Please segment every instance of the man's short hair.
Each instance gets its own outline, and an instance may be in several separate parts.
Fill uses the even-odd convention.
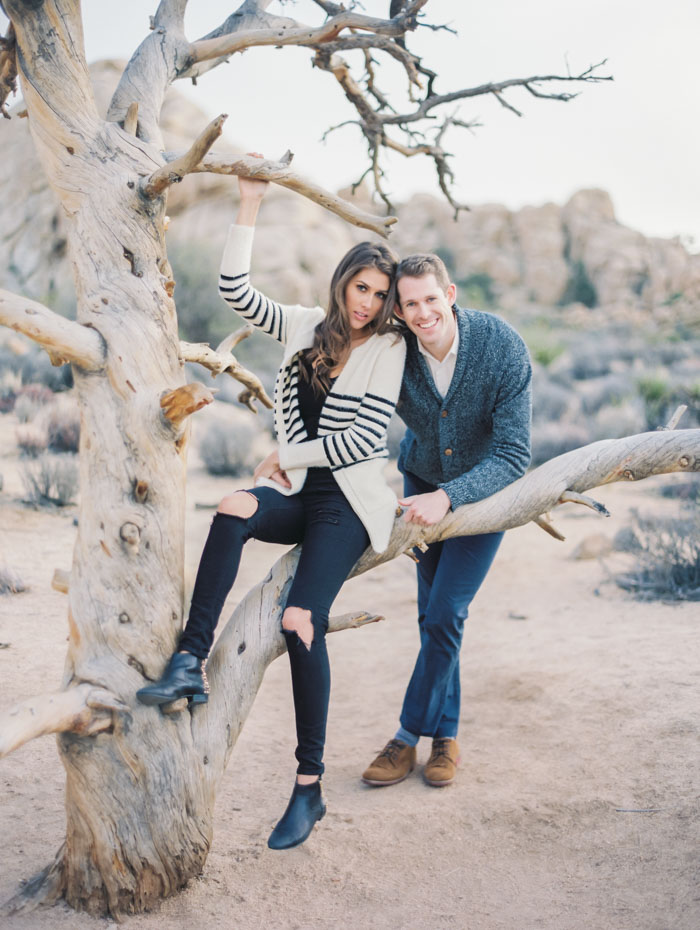
[[[443,261],[438,255],[431,253],[418,253],[404,258],[398,265],[395,278],[395,287],[402,277],[413,277],[420,278],[432,273],[441,289],[446,292],[451,282],[447,269]]]

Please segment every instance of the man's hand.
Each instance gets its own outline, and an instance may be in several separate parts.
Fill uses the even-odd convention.
[[[441,488],[433,492],[425,493],[402,498],[398,502],[402,507],[406,507],[403,518],[405,522],[414,523],[425,526],[435,525],[450,511],[451,502],[446,492]]]
[[[288,478],[286,472],[280,468],[279,456],[278,449],[275,449],[254,469],[254,478],[256,482],[260,478],[265,478],[270,479],[287,488],[291,488],[291,483]]]

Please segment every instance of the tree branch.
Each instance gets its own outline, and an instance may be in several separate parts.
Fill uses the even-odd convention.
[[[87,736],[111,728],[113,724],[113,712],[125,712],[129,708],[112,693],[89,683],[84,683],[66,690],[38,696],[24,701],[0,714],[0,757],[7,755],[28,741],[49,733],[70,732],[80,736]]]
[[[75,134],[91,138],[97,128],[99,121],[84,50],[82,22],[79,3],[65,0],[43,0],[39,2],[23,2],[19,0],[4,0],[4,7],[13,24],[18,50],[17,58],[18,70],[22,80],[22,91],[30,116],[34,113],[40,118],[43,132],[38,134],[39,138],[46,133],[65,142],[66,146],[75,145]]]
[[[242,366],[232,354],[233,347],[252,334],[253,328],[248,326],[233,332],[214,350],[204,343],[195,344],[184,342],[180,342],[180,356],[183,361],[199,364],[208,369],[214,377],[222,373],[226,373],[244,385],[246,389],[238,395],[238,400],[254,413],[258,413],[252,402],[254,398],[267,408],[272,409],[273,404],[257,376]]]
[[[265,179],[298,193],[356,226],[368,229],[385,238],[390,234],[390,228],[398,219],[393,216],[382,217],[364,212],[352,204],[295,174],[287,164],[257,159],[249,156],[208,153],[194,171],[199,172],[207,172]],[[166,153],[166,159],[170,160],[176,157],[174,153]]]
[[[334,39],[345,29],[356,29],[371,32],[379,36],[403,36],[406,32],[417,28],[416,13],[428,0],[420,0],[409,5],[409,9],[390,20],[382,19],[346,11],[333,16],[320,26],[314,27],[300,24],[290,19],[277,18],[277,25],[267,29],[242,30],[210,39],[202,39],[192,43],[192,53],[195,63],[216,58],[227,57],[236,52],[252,47],[271,45],[276,47],[287,45],[314,46]]]
[[[0,289],[0,323],[22,333],[37,342],[47,351],[53,365],[61,365],[67,363],[75,364],[87,371],[100,371],[105,364],[105,347],[101,336],[96,330],[60,316],[37,302]]]
[[[388,548],[383,554],[368,549],[350,573],[352,578],[420,544],[460,536],[508,530],[534,520],[543,525],[539,516],[556,507],[562,498],[580,502],[579,497],[591,488],[622,480],[639,480],[654,475],[675,472],[700,472],[700,429],[682,431],[645,433],[621,439],[596,442],[553,459],[487,499],[459,508],[433,527],[420,527],[397,518]],[[284,649],[280,631],[281,615],[300,552],[299,547],[281,557],[261,583],[252,589],[240,603],[220,635],[207,666],[211,692],[208,705],[193,715],[193,738],[211,760],[206,773],[213,783],[218,781],[255,696],[267,665]],[[331,630],[347,628],[345,616],[330,626]],[[227,732],[226,740],[221,739],[221,732]]]
[[[149,199],[155,199],[172,184],[180,182],[186,174],[191,173],[195,170],[216,140],[220,137],[224,123],[227,118],[227,114],[222,114],[213,120],[197,138],[187,152],[164,165],[141,183],[142,194]]]

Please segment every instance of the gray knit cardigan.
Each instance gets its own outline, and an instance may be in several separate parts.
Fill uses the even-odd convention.
[[[531,365],[526,345],[512,327],[495,315],[474,310],[455,308],[459,332],[459,346],[454,375],[445,398],[441,398],[414,334],[406,332],[407,350],[406,365],[397,411],[408,427],[402,442],[398,465],[401,472],[409,472],[446,492],[453,508],[488,497],[523,475],[530,461],[531,385]]]

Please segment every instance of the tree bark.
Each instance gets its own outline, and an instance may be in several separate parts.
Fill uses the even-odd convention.
[[[131,706],[129,713],[116,713],[110,730],[88,737],[69,731],[59,738],[59,752],[66,771],[67,838],[52,868],[22,892],[15,905],[63,895],[71,906],[94,914],[135,912],[150,908],[201,871],[211,840],[212,800],[202,774],[205,763],[192,741],[189,714],[164,717],[155,727],[152,712],[134,702],[135,690],[160,673],[182,624],[185,457],[186,434],[162,414],[160,398],[184,386],[174,303],[165,288],[164,197],[147,200],[138,188],[164,161],[156,148],[97,117],[83,53],[79,3],[61,0],[29,5],[12,0],[5,5],[17,31],[19,73],[36,147],[64,210],[77,296],[77,327],[93,330],[108,351],[100,371],[73,368],[81,415],[80,465],[81,507],[68,596],[70,636],[63,685],[66,690],[94,683]]]
[[[31,880],[0,914],[64,897],[75,909],[116,915],[150,909],[201,871],[210,847],[214,794],[268,663],[284,649],[277,620],[298,554],[291,551],[241,604],[223,632],[209,664],[213,689],[209,704],[196,709],[144,707],[134,700],[139,686],[160,676],[182,626],[185,462],[188,417],[209,398],[200,388],[185,388],[183,356],[196,353],[203,364],[238,376],[224,346],[212,354],[180,345],[163,229],[166,190],[171,175],[191,171],[202,152],[166,171],[158,120],[165,89],[175,78],[204,70],[237,45],[230,36],[259,22],[268,3],[248,1],[197,48],[200,63],[183,33],[184,0],[161,1],[151,35],[142,44],[125,71],[105,123],[97,115],[84,54],[79,0],[2,0],[16,35],[17,66],[36,149],[64,212],[77,297],[77,322],[61,321],[41,306],[0,294],[0,320],[29,334],[55,355],[72,363],[81,416],[79,525],[68,589],[69,643],[61,694],[34,699],[0,718],[0,752],[41,733],[59,731],[59,753],[66,771],[66,840],[52,865]],[[579,494],[598,483],[665,470],[700,470],[700,430],[591,446],[580,455],[563,456],[486,501],[464,508],[429,531],[397,523],[390,549],[381,556],[366,554],[354,570],[360,573],[416,544],[451,535],[507,528],[541,515],[570,491]],[[324,191],[305,185],[283,165],[277,180],[339,212],[346,209]],[[363,217],[347,208],[346,217],[385,235],[392,219]],[[234,171],[231,161],[212,154],[199,161],[197,170]],[[244,372],[247,394],[266,399],[257,379]],[[344,22],[368,28],[372,21],[343,12]],[[331,629],[355,625],[358,617],[335,618]],[[413,0],[407,9],[417,11],[426,0]],[[12,75],[9,61],[3,61],[3,75]]]

